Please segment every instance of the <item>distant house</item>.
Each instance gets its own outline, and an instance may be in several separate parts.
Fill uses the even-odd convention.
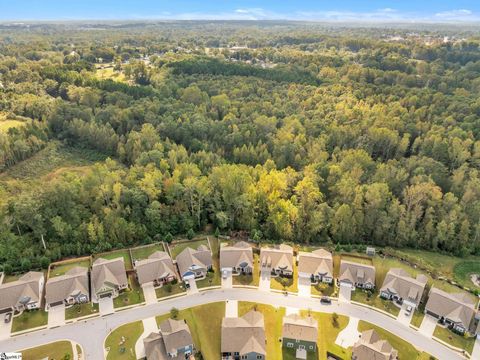
[[[61,305],[71,305],[81,303],[86,303],[90,300],[89,292],[88,269],[86,268],[77,266],[71,269],[64,275],[48,279],[46,286],[46,310],[48,311],[51,307]]]
[[[0,314],[9,312],[36,309],[40,308],[43,295],[44,279],[44,274],[41,272],[36,272],[30,271],[19,278],[18,280],[0,285]]]
[[[109,260],[102,258],[97,259],[92,266],[91,278],[92,288],[92,300],[97,303],[100,298],[109,297],[113,298],[117,297],[120,291],[126,289],[128,286],[128,282],[126,274],[125,266],[123,257],[113,259]]]
[[[311,317],[302,317],[297,314],[294,314],[283,317],[282,339],[283,347],[292,348],[298,351],[302,351],[314,353],[317,347],[318,333],[318,321]]]
[[[189,247],[185,248],[181,253],[177,255],[176,260],[182,280],[186,281],[191,279],[205,278],[207,271],[211,269],[213,264],[212,258],[212,254],[209,248],[204,245],[200,245],[196,250]]]
[[[372,266],[349,261],[341,260],[339,276],[339,281],[340,285],[349,285],[353,291],[356,287],[366,289],[375,289],[375,268]]]
[[[262,270],[270,271],[273,276],[293,276],[293,247],[283,244],[281,245],[277,245],[273,247],[266,247],[261,249],[260,256],[260,262]]]
[[[243,316],[238,318],[223,318],[221,330],[221,346],[222,360],[238,360],[242,359],[251,360],[264,360],[266,355],[266,341],[264,325],[264,318],[262,313],[254,310],[251,310]]]
[[[298,258],[298,273],[299,277],[305,278],[309,278],[312,283],[322,282],[331,284],[333,281],[333,265],[332,254],[326,250],[322,249],[318,249],[310,253],[308,252],[300,252]]]
[[[405,270],[398,268],[393,268],[388,271],[380,291],[380,296],[386,299],[395,301],[401,304],[405,303],[415,308],[419,305],[428,279],[425,275],[420,274],[415,278],[411,277]]]
[[[253,253],[252,248],[247,242],[241,241],[231,246],[224,246],[220,248],[220,266],[221,270],[231,270],[234,275],[241,274],[251,274],[253,271]]]
[[[354,345],[352,349],[352,360],[396,360],[398,357],[398,353],[396,349],[394,349],[388,341],[380,339],[378,333],[373,330],[368,330],[361,333],[361,337]]]
[[[177,320],[169,319],[164,321],[160,325],[160,329],[159,333],[154,332],[144,339],[145,352],[147,360],[187,359],[188,356],[193,354],[195,349],[189,327],[184,320]]]
[[[473,325],[473,321],[476,311],[474,303],[468,294],[464,293],[455,293],[453,294],[447,293],[437,288],[432,288],[429,294],[429,298],[425,308],[425,312],[443,322],[453,330],[462,334],[470,330]],[[474,331],[472,328],[472,334]]]
[[[172,261],[169,255],[163,251],[156,251],[146,259],[135,261],[134,267],[136,271],[137,276],[140,286],[151,282],[155,286],[160,286],[165,283],[171,282],[177,278],[177,275]]]

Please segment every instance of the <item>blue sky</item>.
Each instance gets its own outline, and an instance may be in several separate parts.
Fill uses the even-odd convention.
[[[295,1],[285,0],[196,0],[49,0],[0,0],[0,20],[69,20],[92,19],[131,19],[135,20],[150,19],[171,19],[194,20],[200,19],[215,20],[233,19],[238,20],[264,20],[268,19],[350,21],[354,20],[369,21],[417,21],[440,22],[463,21],[480,21],[480,0],[398,0],[394,1],[376,0],[363,1],[359,0],[342,1],[322,0],[299,0]]]

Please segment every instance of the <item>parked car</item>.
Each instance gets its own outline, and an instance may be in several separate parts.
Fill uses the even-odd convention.
[[[228,271],[227,270],[223,270],[222,273],[222,277],[223,279],[227,279],[228,275]]]
[[[406,311],[406,316],[410,316],[412,312],[413,308],[412,310],[412,306],[408,305],[410,306],[407,306]]]
[[[321,304],[331,304],[331,299],[327,296],[322,296],[320,300]]]
[[[12,317],[12,313],[10,312],[8,313],[6,313],[4,318],[4,322],[7,323],[9,323],[10,322]]]

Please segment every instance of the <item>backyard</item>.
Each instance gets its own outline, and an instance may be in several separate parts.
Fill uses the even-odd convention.
[[[90,264],[90,259],[86,259],[80,260],[80,259],[77,261],[66,261],[61,263],[51,264],[50,267],[50,271],[49,276],[50,278],[59,276],[63,275],[73,268],[79,266],[77,267],[82,267],[89,268]]]
[[[468,337],[457,334],[446,328],[442,326],[437,325],[434,332],[433,336],[434,336],[447,343],[455,347],[465,349],[471,355],[475,342],[475,337]]]
[[[217,286],[221,285],[221,278],[219,260],[219,242],[217,238],[210,238],[210,242],[212,254],[213,268],[213,272],[207,272],[206,278],[201,280],[196,281],[197,288],[202,288],[212,286]]]
[[[164,247],[163,247],[162,243],[156,243],[158,244],[153,244],[146,246],[139,247],[131,249],[131,255],[133,259],[132,258],[133,261],[138,260],[146,259],[147,258],[152,254],[157,251],[165,251]]]
[[[73,350],[72,345],[70,341],[59,341],[37,347],[24,350],[21,351],[22,357],[23,360],[56,359],[73,359]]]
[[[48,313],[40,309],[38,310],[23,311],[23,313],[17,316],[14,316],[12,322],[12,333],[25,330],[47,325],[48,319]]]
[[[118,308],[135,304],[141,303],[145,301],[144,296],[143,290],[139,284],[134,274],[129,274],[128,276],[129,288],[120,293],[114,300],[113,298],[114,308]]]
[[[119,327],[109,334],[105,341],[105,348],[108,349],[107,360],[112,360],[116,359],[125,360],[136,360],[135,347],[136,342],[144,330],[142,321],[137,321]]]
[[[130,254],[128,249],[121,249],[115,251],[93,255],[92,262],[93,262],[99,258],[103,258],[109,260],[121,257],[123,257],[125,265],[125,269],[127,270],[131,270],[133,269]]]
[[[80,317],[96,314],[98,314],[99,308],[99,307],[98,303],[87,303],[83,304],[76,304],[72,306],[65,309],[65,319],[68,320]]]

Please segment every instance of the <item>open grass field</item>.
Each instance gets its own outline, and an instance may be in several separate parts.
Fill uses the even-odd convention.
[[[471,281],[471,275],[480,275],[480,259],[478,260],[471,260],[459,262],[455,265],[453,270],[454,274],[454,280],[464,286],[472,288],[480,289],[480,287]]]
[[[99,306],[98,303],[87,303],[85,304],[77,304],[65,309],[65,319],[67,320],[85,316],[96,314],[98,314],[99,310]]]
[[[145,301],[144,296],[143,290],[139,284],[136,278],[133,274],[128,275],[129,288],[120,293],[119,296],[113,299],[114,308],[118,308],[132,305],[141,303]]]
[[[191,331],[195,346],[202,354],[204,360],[216,360],[220,359],[221,322],[225,314],[225,302],[217,302],[183,310],[179,312],[178,319],[184,319],[187,323]],[[163,321],[169,317],[169,313],[164,315],[158,316],[156,318],[158,326]]]
[[[12,323],[12,327],[11,331],[14,332],[21,331],[38,327],[47,325],[48,319],[48,313],[40,309],[36,310],[24,311],[21,315],[13,317]]]
[[[258,286],[259,284],[260,273],[259,266],[259,255],[254,253],[253,256],[253,263],[254,267],[253,272],[251,275],[243,275],[233,276],[233,285],[241,285]]]
[[[373,329],[379,334],[380,338],[388,341],[398,352],[398,359],[404,359],[413,360],[428,359],[428,355],[419,351],[409,343],[405,341],[391,333],[385,330],[374,325],[364,321],[359,322],[358,330],[361,332],[366,330]]]
[[[109,260],[121,257],[123,257],[125,265],[126,270],[132,270],[133,268],[131,258],[128,249],[119,249],[121,250],[117,250],[110,252],[98,254],[93,255],[92,259],[92,263],[93,262],[99,258],[109,259]]]
[[[67,272],[73,268],[78,266],[81,267],[88,268],[90,265],[90,260],[86,259],[85,260],[73,261],[75,262],[61,263],[57,265],[53,264],[52,264],[50,268],[50,272],[49,277],[51,278],[63,275]]]
[[[467,337],[454,333],[447,328],[437,325],[433,335],[443,341],[455,347],[464,349],[471,355],[475,342],[475,338],[471,337]]]
[[[67,359],[65,358],[73,359],[73,350],[72,345],[70,341],[59,341],[56,342],[29,349],[23,350],[21,352],[23,360],[28,360],[51,359]]]
[[[118,359],[123,360],[136,360],[135,347],[136,342],[144,330],[142,321],[137,321],[119,327],[111,332],[105,341],[105,348],[109,348],[106,360],[114,360]]]
[[[113,67],[99,68],[101,67],[97,68],[97,69],[95,74],[98,79],[105,80],[109,79],[120,82],[126,82],[126,80],[125,76],[123,72],[118,72],[113,70]]]
[[[266,351],[270,359],[282,359],[282,348],[280,340],[282,335],[282,323],[285,312],[285,308],[275,308],[272,306],[262,304],[258,304],[250,302],[238,302],[238,315],[242,316],[251,310],[254,309],[261,312],[264,316],[264,320],[266,340]]]
[[[193,249],[197,249],[200,245],[204,245],[208,246],[208,242],[206,238],[201,239],[177,243],[173,243],[169,245],[170,251],[173,259],[175,259],[178,254],[182,252],[185,248],[189,247]]]
[[[131,249],[132,258],[133,261],[138,260],[142,260],[147,258],[152,254],[157,251],[165,251],[164,247],[163,247],[162,243],[157,243],[159,244],[152,244],[148,246],[145,246]]]

